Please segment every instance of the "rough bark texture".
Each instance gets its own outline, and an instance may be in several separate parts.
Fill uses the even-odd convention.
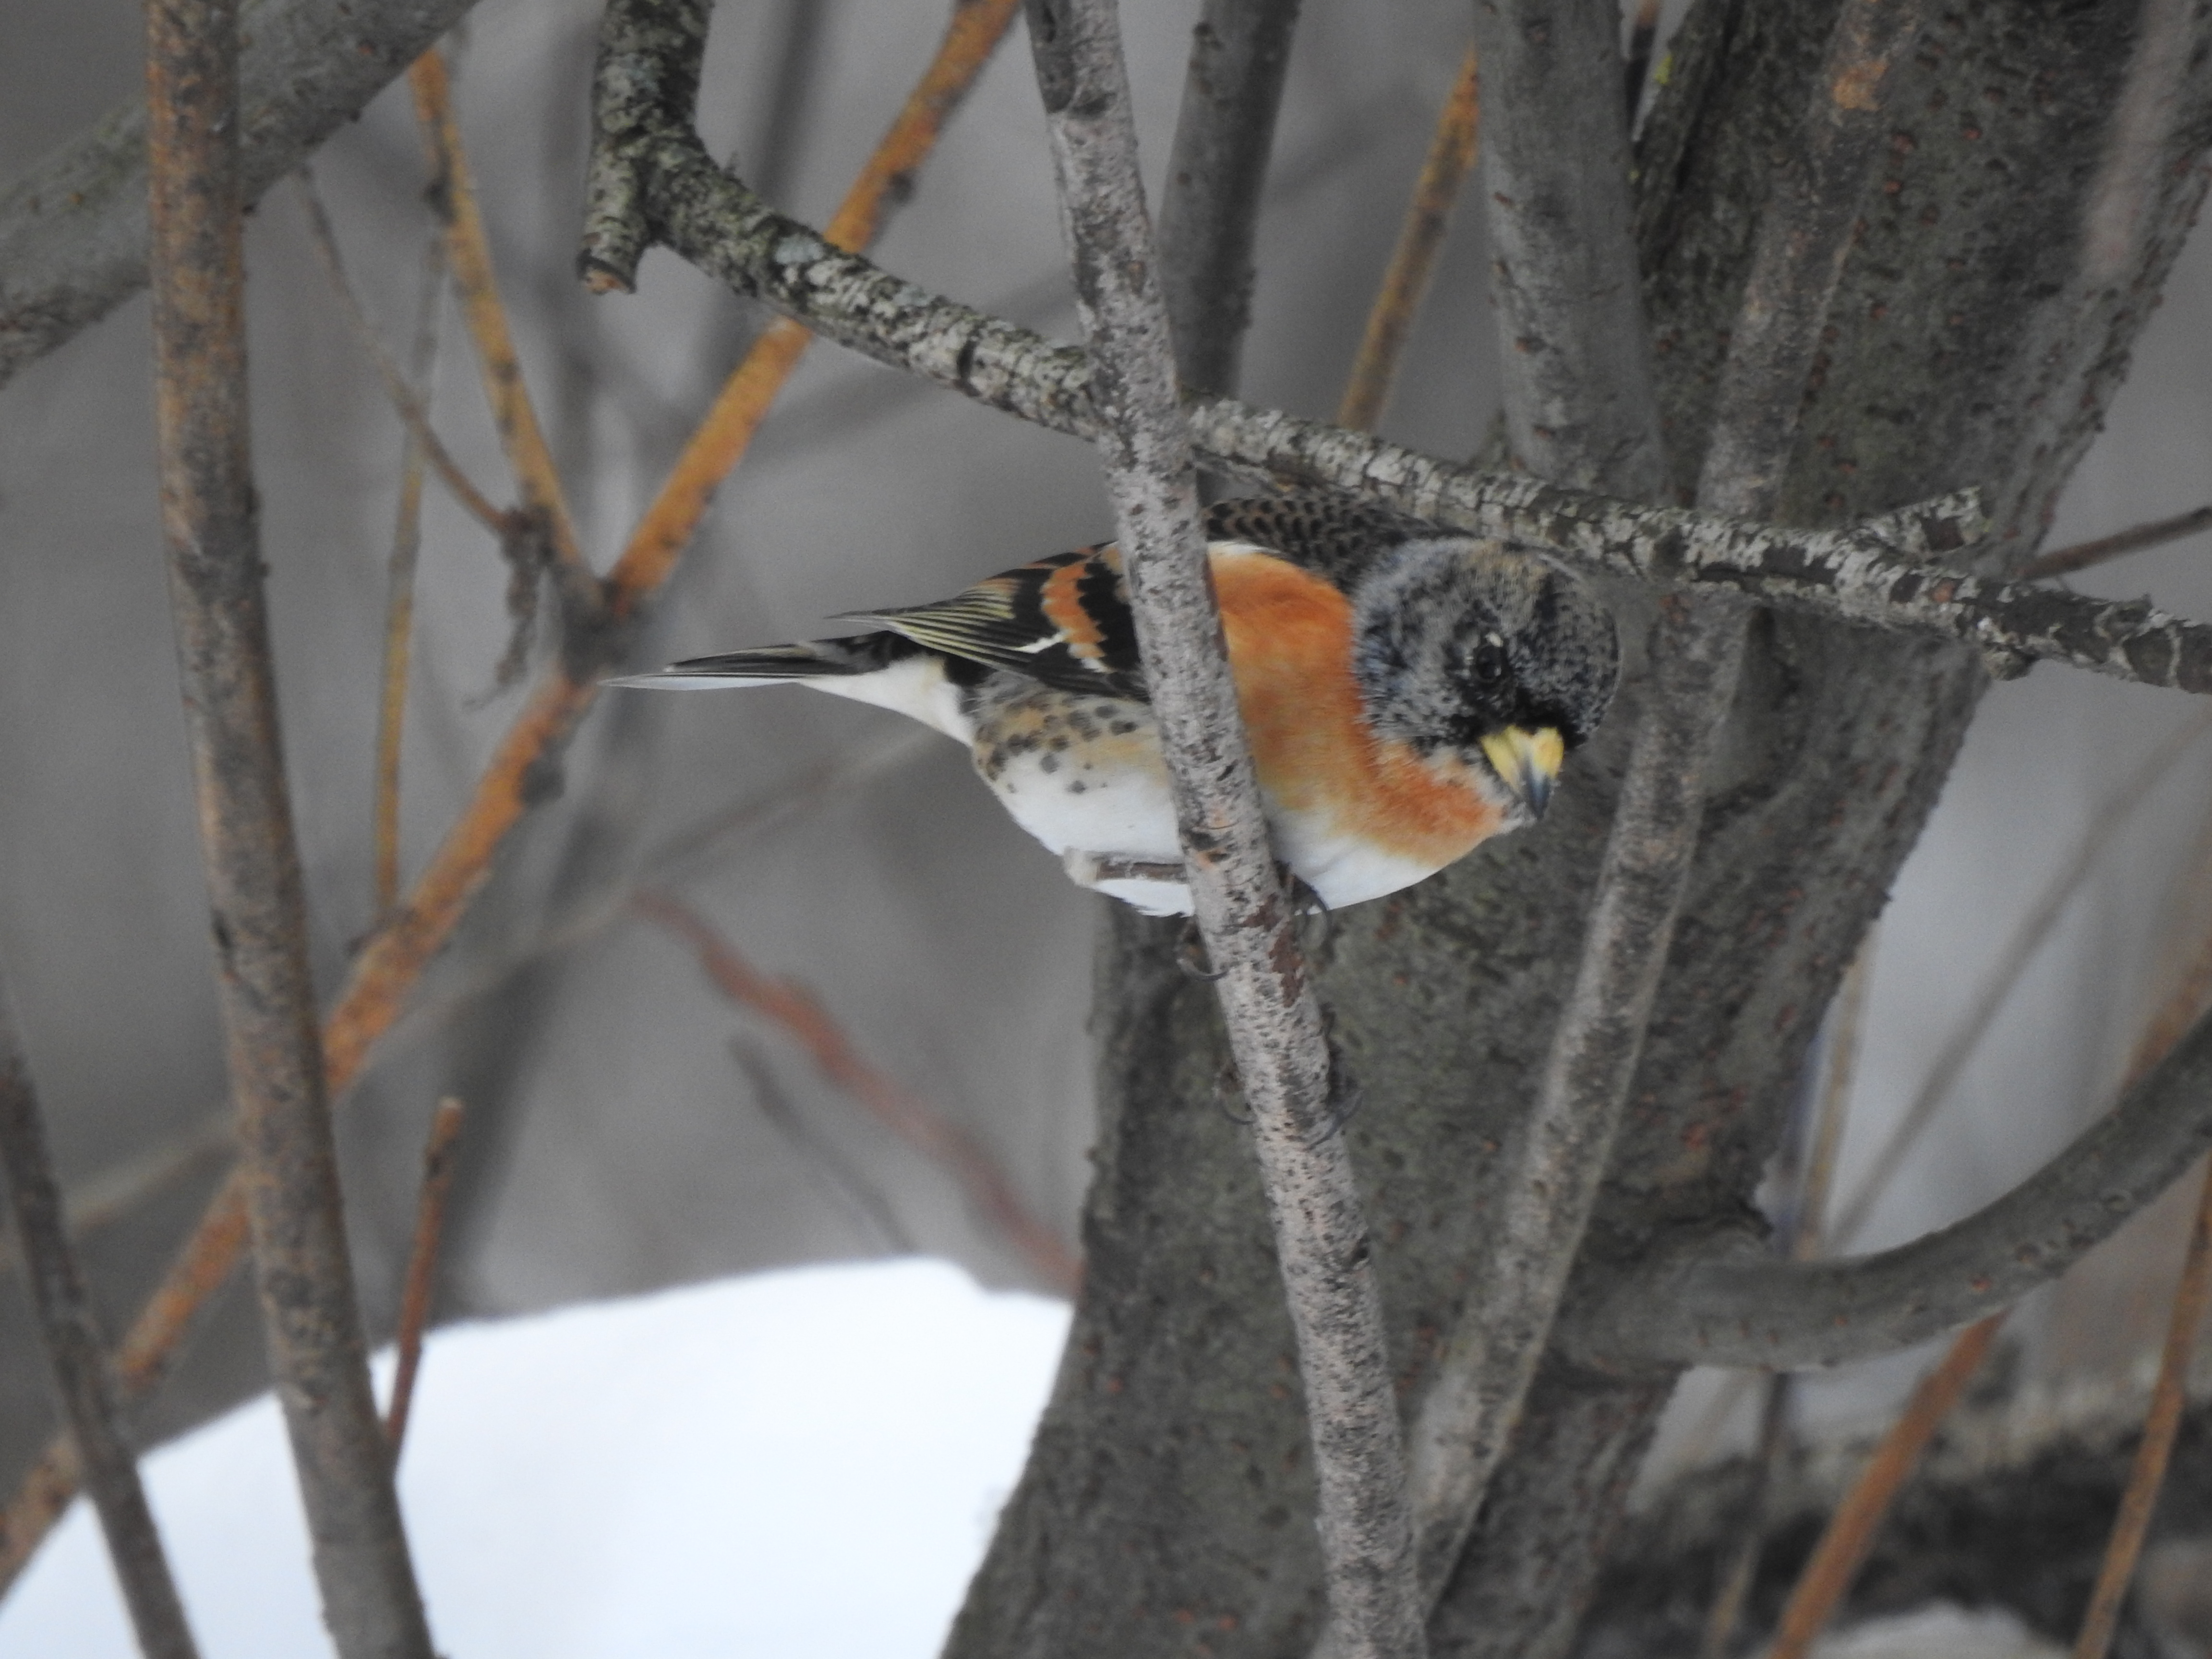
[[[1807,403],[1782,509],[1786,522],[1838,522],[1976,482],[1992,485],[1998,510],[1990,565],[2016,568],[2094,427],[2199,199],[2207,98],[2199,8],[2167,101],[2123,99],[2141,26],[2138,6],[2042,4],[1936,14],[1889,95],[1895,135],[1872,181]],[[1146,955],[1109,951],[1101,988],[1101,1149],[1085,1230],[1090,1267],[1069,1352],[1030,1461],[953,1638],[953,1655],[1273,1654],[1314,1634],[1317,1577],[1290,1356],[1258,1195],[1233,1129],[1212,1107],[1220,1043],[1205,995]],[[1753,619],[1745,677],[1717,767],[1702,854],[1580,1280],[1595,1291],[1662,1237],[1746,1224],[1749,1194],[1817,1018],[1933,800],[1985,681],[1972,654],[1954,647],[1766,612]],[[1324,991],[1368,1096],[1349,1133],[1375,1224],[1402,1396],[1419,1388],[1498,1191],[1496,1153],[1528,1103],[1572,967],[1634,708],[1624,708],[1571,769],[1551,820],[1411,890],[1344,914]],[[1672,464],[1682,486],[1698,476],[1717,376],[1775,159],[1797,127],[1837,8],[1704,0],[1687,26],[1641,154],[1642,237]],[[1592,1377],[1555,1360],[1537,1387],[1436,1628],[1460,1655],[1559,1652],[1663,1387]],[[2085,265],[2083,236],[2116,111],[2148,101],[2169,115],[2141,178],[2139,238],[2123,259]],[[1117,915],[1111,930],[1126,940],[1149,925]]]
[[[50,155],[0,193],[0,384],[137,292],[147,281],[145,111],[137,101],[112,110],[76,142]],[[264,0],[246,9],[240,65],[244,189],[249,204],[301,161],[465,14],[473,0]]]
[[[210,907],[216,973],[264,1333],[300,1485],[325,1622],[342,1659],[429,1659],[432,1651],[374,1396],[349,1253],[307,939],[306,901],[283,755],[248,438],[236,10],[229,0],[156,0],[148,9],[149,222],[161,516]]]

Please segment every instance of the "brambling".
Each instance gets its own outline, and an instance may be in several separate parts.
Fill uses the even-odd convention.
[[[1396,891],[1454,862],[1490,836],[1532,824],[1542,816],[1565,755],[1587,738],[1607,710],[1619,672],[1613,620],[1579,578],[1546,560],[1329,497],[1293,496],[1222,501],[1206,514],[1208,550],[1232,671],[1277,856],[1330,909]],[[845,615],[872,632],[691,659],[611,684],[665,688],[793,683],[908,714],[969,747],[977,771],[1021,826],[1060,857],[1073,878],[1158,915],[1190,912],[1170,788],[1143,678],[1118,548],[1109,543],[1048,557],[994,576],[936,604]]]

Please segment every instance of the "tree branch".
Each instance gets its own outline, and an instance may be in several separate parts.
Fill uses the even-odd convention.
[[[46,157],[0,193],[0,385],[137,292],[147,281],[145,111],[135,100],[112,110],[75,142]],[[267,0],[252,8],[240,65],[245,198],[256,201],[465,15],[473,0]]]
[[[404,1443],[422,1358],[424,1339],[433,1305],[447,1200],[457,1166],[456,1146],[465,1114],[461,1101],[450,1097],[441,1100],[434,1115],[424,1152],[422,1180],[418,1195],[416,1220],[404,1280],[400,1312],[395,1340],[396,1364],[391,1395],[383,1425],[395,1464]]]
[[[1224,398],[1200,397],[1185,410],[1192,440],[1206,465],[1250,477],[1336,489],[1450,528],[1547,549],[1587,568],[1668,586],[1708,585],[1800,613],[1955,640],[1979,648],[1995,672],[2012,675],[2039,659],[2198,695],[2212,692],[2212,626],[2179,619],[2140,603],[2115,603],[1926,567],[1868,533],[1752,524],[1709,513],[1636,505],[1536,480],[1449,463],[1378,439]],[[926,292],[833,246],[809,228],[776,214],[712,161],[694,137],[664,125],[635,144],[641,191],[670,246],[708,273],[860,354],[1057,431],[1094,439],[1098,430],[1085,354]],[[1953,552],[1979,532],[1978,514],[1949,497],[1911,509],[1932,550]]]
[[[1164,293],[1180,378],[1186,386],[1231,393],[1236,388],[1255,278],[1251,251],[1300,0],[1205,0],[1197,23],[1159,210],[1158,238]]]
[[[0,1153],[37,1324],[54,1383],[140,1646],[148,1659],[197,1659],[197,1652],[119,1413],[106,1353],[70,1239],[38,1101],[20,1041],[4,978],[0,976]]]
[[[663,586],[721,481],[739,459],[808,338],[794,325],[769,331],[730,378],[607,577],[608,623],[570,639],[482,773],[471,799],[401,906],[363,948],[325,1027],[325,1060],[331,1093],[341,1094],[365,1067],[371,1048],[397,1020],[427,964],[448,939],[510,834],[533,806],[559,789],[562,751],[622,650],[623,629]],[[833,222],[860,245],[872,240],[900,198],[896,186],[926,159],[961,94],[980,73],[1012,15],[1014,0],[961,4],[919,85],[872,155]],[[236,1171],[219,1193],[125,1338],[117,1366],[126,1394],[137,1399],[158,1386],[197,1312],[235,1267],[246,1229],[242,1178]],[[66,1441],[54,1441],[0,1516],[0,1589],[5,1589],[66,1507],[77,1476]]]
[[[2186,1172],[2212,1145],[2212,1016],[2199,1020],[2166,1060],[2124,1095],[2115,1109],[2020,1185],[1969,1217],[1899,1247],[1868,1255],[1807,1262],[1778,1261],[1743,1238],[1717,1250],[1709,1238],[1628,1271],[1596,1301],[1564,1314],[1560,1336],[1574,1358],[1607,1369],[1700,1364],[1796,1369],[1835,1364],[1905,1347],[1999,1310],[2065,1271]]]
[[[306,906],[285,779],[249,455],[237,69],[238,22],[234,0],[155,0],[148,8],[148,144],[157,431],[163,526],[216,946],[218,985],[268,1350],[293,1449],[327,1625],[343,1659],[431,1659],[432,1650],[371,1388],[347,1244],[307,945]]]
[[[1193,460],[1179,406],[1168,321],[1137,166],[1135,137],[1113,0],[1030,0],[1027,13],[1103,421],[1098,440],[1127,568],[1131,605],[1174,796],[1188,878],[1244,1095],[1297,1346],[1318,1488],[1318,1524],[1332,1620],[1343,1659],[1414,1659],[1424,1651],[1422,1608],[1413,1570],[1400,1429],[1370,1241],[1340,1123],[1343,1107],[1322,1011],[1269,842],[1206,563]]]

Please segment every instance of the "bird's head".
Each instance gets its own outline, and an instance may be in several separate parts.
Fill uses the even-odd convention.
[[[1451,757],[1471,769],[1506,814],[1507,827],[1525,827],[1541,817],[1564,756],[1591,735],[1611,702],[1619,673],[1618,642],[1613,618],[1582,580],[1558,565],[1486,540],[1432,537],[1405,542],[1373,567],[1355,589],[1354,671],[1376,737],[1405,741],[1425,757]]]

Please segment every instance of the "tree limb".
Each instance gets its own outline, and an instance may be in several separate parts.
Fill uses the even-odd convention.
[[[38,1101],[15,1024],[6,983],[0,978],[0,1172],[4,1172],[33,1309],[54,1383],[141,1649],[149,1659],[197,1659],[197,1652],[121,1417],[107,1356],[70,1237]]]
[[[1163,289],[1179,374],[1184,386],[1232,393],[1237,387],[1242,347],[1249,325],[1255,275],[1252,253],[1255,227],[1300,0],[1205,0],[1197,23],[1159,210],[1158,235]]]
[[[1318,1523],[1332,1619],[1343,1659],[1416,1659],[1424,1651],[1422,1608],[1413,1573],[1400,1428],[1370,1238],[1340,1126],[1344,1108],[1320,1006],[1269,841],[1206,559],[1193,458],[1178,403],[1172,345],[1137,165],[1135,136],[1113,0],[1028,0],[1027,15],[1071,246],[1079,307],[1092,347],[1101,452],[1127,567],[1132,610],[1171,784],[1188,878],[1246,1101],[1297,1347],[1319,1494]]]
[[[1585,568],[1664,585],[1706,584],[1801,613],[1956,640],[1975,647],[2002,674],[2045,659],[2128,681],[2212,693],[2212,626],[2177,618],[2140,603],[2115,603],[1926,567],[1867,533],[1755,525],[1705,512],[1639,506],[1536,480],[1447,462],[1376,438],[1224,398],[1199,397],[1186,407],[1191,438],[1205,464],[1247,477],[1338,489],[1449,527],[1548,549]],[[639,173],[650,216],[678,254],[734,288],[858,352],[1056,431],[1095,439],[1099,427],[1085,353],[922,290],[830,245],[818,233],[775,213],[713,161],[693,135],[663,125],[636,143]],[[1906,511],[1934,523],[1928,544],[1946,552],[1966,544],[1980,526],[1959,523],[1957,497]]]
[[[148,8],[148,146],[157,433],[163,526],[216,950],[217,977],[264,1332],[297,1471],[326,1621],[342,1659],[431,1659],[431,1645],[373,1395],[348,1249],[307,942],[306,905],[283,763],[249,453],[237,67],[238,20],[234,0],[155,0]]]
[[[2212,1145],[2212,1018],[2206,1018],[2106,1115],[2019,1186],[1966,1218],[1888,1251],[1802,1263],[1776,1260],[1744,1238],[1717,1249],[1710,1238],[1629,1270],[1595,1302],[1563,1314],[1560,1338],[1575,1358],[1608,1369],[1699,1364],[1795,1369],[1832,1364],[1905,1347],[2001,1310],[2068,1269],[2182,1176]]]
[[[71,143],[49,155],[0,192],[0,385],[137,292],[147,281],[145,111],[134,100],[115,108]],[[264,0],[249,8],[240,66],[245,198],[253,202],[346,121],[467,12],[473,0]]]

